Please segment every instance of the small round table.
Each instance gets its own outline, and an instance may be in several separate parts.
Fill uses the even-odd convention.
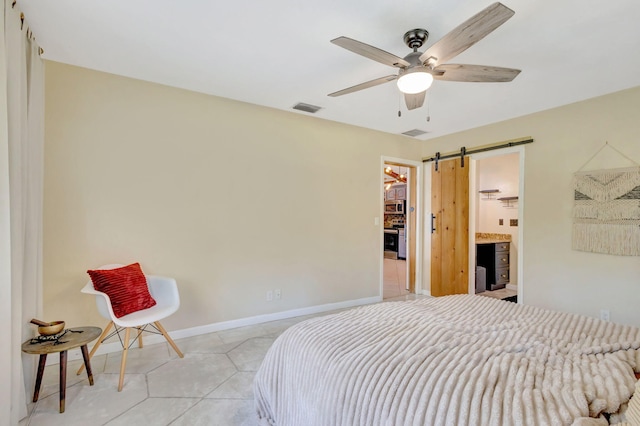
[[[61,336],[54,340],[48,340],[40,341],[36,338],[28,340],[22,344],[22,351],[29,354],[36,354],[40,355],[33,399],[33,402],[37,402],[42,381],[47,355],[53,353],[60,353],[60,382],[59,386],[60,392],[60,414],[65,411],[66,374],[67,366],[67,351],[80,346],[90,385],[93,386],[93,379],[87,347],[87,344],[94,340],[101,334],[102,330],[98,327],[76,327],[78,328],[67,329]]]

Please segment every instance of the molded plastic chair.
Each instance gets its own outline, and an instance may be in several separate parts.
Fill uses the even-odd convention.
[[[132,328],[137,329],[137,336],[139,347],[143,348],[142,335],[143,331],[155,333],[151,330],[147,330],[148,326],[154,328],[156,334],[162,334],[181,359],[183,354],[169,335],[159,321],[173,314],[179,309],[180,301],[176,279],[145,274],[150,294],[156,302],[155,306],[126,315],[119,318],[115,316],[109,298],[106,294],[95,289],[91,280],[82,288],[81,293],[96,295],[96,302],[99,313],[110,321],[89,354],[89,360],[94,355],[101,343],[116,334],[120,335],[120,331],[124,330],[124,340],[121,340],[123,347],[118,391],[122,391],[128,350],[130,346],[130,332]],[[109,264],[96,269],[103,270],[125,266],[120,264]],[[113,325],[115,329],[111,334],[107,335]],[[77,375],[82,372],[84,365],[78,370]]]

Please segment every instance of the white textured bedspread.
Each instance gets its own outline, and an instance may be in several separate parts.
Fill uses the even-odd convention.
[[[254,386],[257,413],[260,425],[298,426],[367,425],[592,425],[607,424],[601,413],[615,413],[630,399],[636,382],[633,372],[640,367],[640,329],[606,322],[593,318],[535,308],[479,296],[462,295],[403,302],[389,302],[361,307],[328,316],[311,319],[291,327],[274,342],[256,376]]]

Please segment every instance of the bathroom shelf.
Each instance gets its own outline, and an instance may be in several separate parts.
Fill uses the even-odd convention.
[[[495,194],[501,192],[497,189],[488,189],[486,190],[480,190],[479,193],[484,195],[486,197],[483,199],[493,199],[493,197]]]
[[[497,199],[505,204],[504,207],[511,208],[509,207],[514,207],[515,202],[517,202],[518,198],[518,196],[511,196],[507,197],[501,197]]]

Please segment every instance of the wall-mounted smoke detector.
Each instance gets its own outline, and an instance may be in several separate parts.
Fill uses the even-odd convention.
[[[418,129],[414,129],[401,133],[404,135],[412,137],[416,137],[427,133],[429,132]]]
[[[315,113],[321,109],[321,107],[309,104],[303,103],[299,103],[295,105],[294,104],[293,109],[294,109],[314,114]]]

